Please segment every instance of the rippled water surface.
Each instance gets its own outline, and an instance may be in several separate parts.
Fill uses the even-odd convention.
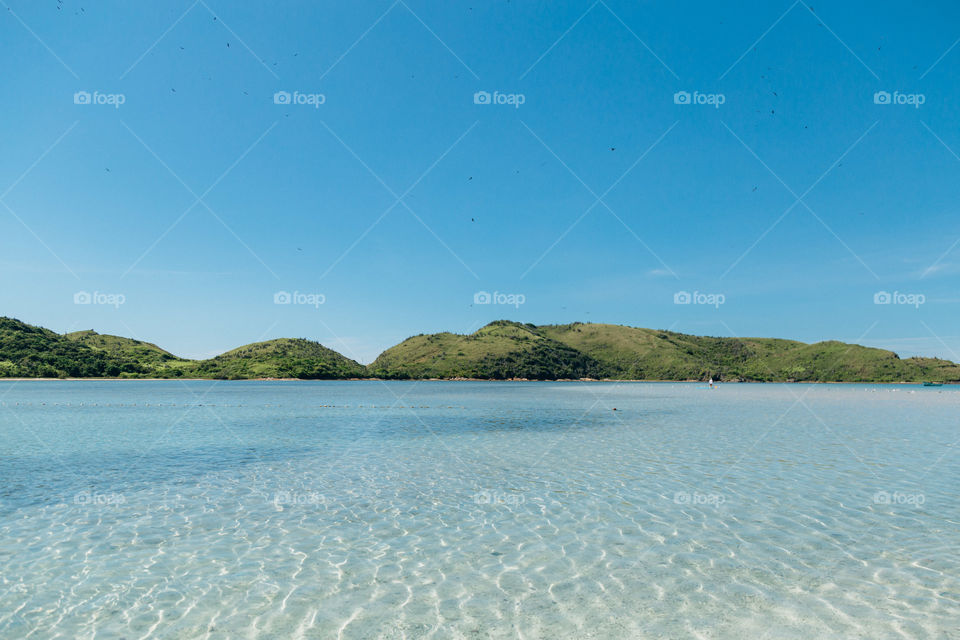
[[[0,382],[0,637],[7,638],[856,638],[960,638],[960,390],[948,387],[829,385],[725,385],[713,390],[699,384],[408,382]]]

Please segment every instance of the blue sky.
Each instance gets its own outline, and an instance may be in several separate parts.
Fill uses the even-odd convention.
[[[339,2],[229,3],[212,0],[152,3],[3,0],[0,43],[5,55],[0,166],[0,313],[60,331],[90,329],[149,340],[185,357],[205,357],[248,342],[282,336],[311,338],[365,362],[411,334],[446,330],[466,333],[500,317],[535,323],[608,322],[702,334],[843,340],[959,360],[960,138],[957,127],[960,6],[953,3],[850,2],[839,6],[783,2],[691,3],[606,0],[595,2]],[[290,293],[290,304],[275,304],[279,292]],[[74,303],[86,291],[91,304]]]

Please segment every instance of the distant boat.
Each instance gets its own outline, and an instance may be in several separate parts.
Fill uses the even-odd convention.
[[[938,387],[943,386],[943,383],[937,382],[931,382],[927,381],[929,382],[924,382],[922,383],[924,387]]]

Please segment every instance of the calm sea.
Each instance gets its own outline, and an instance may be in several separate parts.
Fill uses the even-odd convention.
[[[0,383],[0,638],[821,638],[960,638],[960,388],[844,385],[729,385],[626,383],[396,382],[25,381]]]

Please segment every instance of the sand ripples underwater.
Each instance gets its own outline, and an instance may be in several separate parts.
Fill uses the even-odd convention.
[[[878,386],[731,385],[712,390],[693,384],[509,383],[397,383],[26,382],[0,384],[0,638],[941,638],[960,637],[960,504],[957,500],[960,391]]]

